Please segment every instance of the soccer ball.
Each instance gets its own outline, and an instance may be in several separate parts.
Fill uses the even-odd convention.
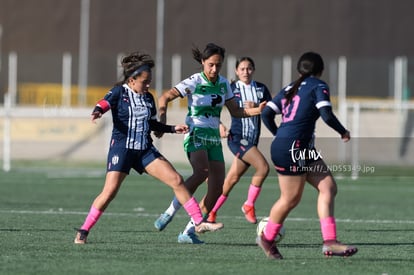
[[[262,219],[258,223],[256,231],[258,236],[261,236],[266,225],[267,225],[269,218],[270,217],[266,217]],[[285,228],[282,226],[278,234],[275,239],[275,242],[278,243],[284,238],[285,234]]]

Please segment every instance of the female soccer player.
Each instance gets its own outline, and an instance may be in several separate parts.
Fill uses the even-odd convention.
[[[249,187],[247,199],[241,208],[247,221],[254,224],[257,222],[254,205],[261,191],[261,187],[269,172],[269,166],[265,158],[257,147],[260,135],[261,123],[261,119],[259,115],[246,118],[242,118],[232,117],[230,129],[227,142],[230,150],[235,156],[235,157],[224,181],[223,191],[209,215],[208,222],[215,222],[217,213],[227,199],[232,189],[251,165],[255,170]],[[236,61],[236,74],[239,80],[230,84],[234,95],[239,101],[240,107],[244,106],[246,108],[258,106],[262,102],[271,100],[271,95],[266,85],[253,80],[253,76],[255,69],[254,61],[249,57],[242,57]]]
[[[102,192],[96,197],[84,222],[80,229],[76,229],[77,233],[74,242],[78,244],[85,244],[90,230],[96,223],[110,203],[115,197],[123,181],[132,168],[141,174],[145,172],[153,176],[171,187],[177,199],[184,207],[195,223],[195,231],[201,233],[208,231],[215,231],[224,225],[203,222],[203,218],[198,203],[187,190],[181,177],[172,166],[158,151],[152,144],[151,131],[155,131],[171,133],[188,133],[188,125],[178,125],[172,126],[161,123],[156,120],[156,109],[153,96],[149,92],[149,88],[152,78],[152,69],[155,63],[150,56],[139,52],[135,52],[124,58],[121,63],[123,70],[124,80],[113,87],[102,100],[98,102],[91,115],[92,122],[99,118],[107,111],[112,110],[113,128],[107,162],[107,170],[105,183]]]
[[[240,108],[237,100],[232,93],[229,82],[219,74],[225,55],[225,49],[213,43],[208,43],[203,51],[193,47],[193,58],[202,65],[202,72],[196,73],[181,82],[161,96],[158,103],[160,118],[160,122],[166,122],[167,116],[167,106],[169,101],[187,96],[188,100],[188,112],[185,123],[191,128],[184,141],[184,149],[187,154],[194,173],[184,182],[186,186],[193,195],[199,185],[208,178],[208,186],[207,193],[200,203],[200,207],[206,219],[221,193],[225,174],[225,167],[219,128],[220,120],[220,114],[224,105],[229,109],[231,116],[238,117],[258,116],[265,105],[265,101],[256,107],[247,109]],[[174,198],[168,209],[155,221],[154,226],[159,230],[163,230],[173,217],[180,207],[180,203]],[[190,222],[182,233],[178,237],[178,243],[198,244],[203,243],[194,232],[194,225]]]
[[[336,224],[334,216],[334,201],[337,191],[337,186],[333,177],[318,151],[314,147],[314,136],[315,124],[319,116],[332,128],[339,133],[344,142],[350,141],[350,132],[344,128],[333,113],[330,100],[328,85],[320,79],[324,68],[323,60],[319,54],[312,52],[307,52],[302,55],[297,63],[297,67],[300,77],[294,82],[286,87],[268,103],[262,114],[263,123],[275,136],[271,146],[271,158],[277,172],[280,189],[280,198],[275,202],[270,211],[269,220],[262,235],[258,236],[256,242],[270,259],[283,259],[276,246],[274,240],[289,212],[297,206],[301,199],[305,183],[308,182],[318,191],[317,210],[320,221],[323,243],[322,251],[327,256],[351,256],[357,252],[357,248],[338,242],[337,237]],[[282,121],[278,129],[274,120],[276,114],[282,114]]]

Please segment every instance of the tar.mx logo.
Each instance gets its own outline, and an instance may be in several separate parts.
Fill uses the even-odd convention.
[[[322,159],[322,157],[321,152],[313,148],[309,149],[305,148],[300,148],[300,143],[297,139],[292,143],[290,151],[291,155],[291,158],[294,163],[307,160],[317,160]]]

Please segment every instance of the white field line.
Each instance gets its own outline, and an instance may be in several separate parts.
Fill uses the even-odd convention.
[[[88,214],[87,212],[73,211],[67,211],[60,209],[56,210],[52,209],[50,210],[41,211],[25,210],[0,210],[0,213],[11,214],[41,215],[82,215],[84,216]],[[354,223],[377,224],[414,224],[414,220],[374,220],[352,219],[336,219],[337,222],[346,223]],[[138,213],[120,213],[106,212],[105,215],[114,216],[149,217],[158,217],[158,214],[152,214],[140,212]],[[318,219],[312,218],[287,218],[286,221],[301,222],[315,221],[319,221]],[[241,216],[220,216],[223,218],[240,219],[245,219]],[[176,217],[186,217],[186,216],[178,214],[177,213]]]

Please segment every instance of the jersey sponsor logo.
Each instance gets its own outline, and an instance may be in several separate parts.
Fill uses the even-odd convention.
[[[212,94],[211,97],[211,106],[214,107],[219,104],[222,103],[223,99],[222,96],[216,94]]]
[[[147,110],[147,108],[143,106],[134,106],[133,105],[132,110],[135,114],[137,112],[141,113],[142,112],[146,112]]]

